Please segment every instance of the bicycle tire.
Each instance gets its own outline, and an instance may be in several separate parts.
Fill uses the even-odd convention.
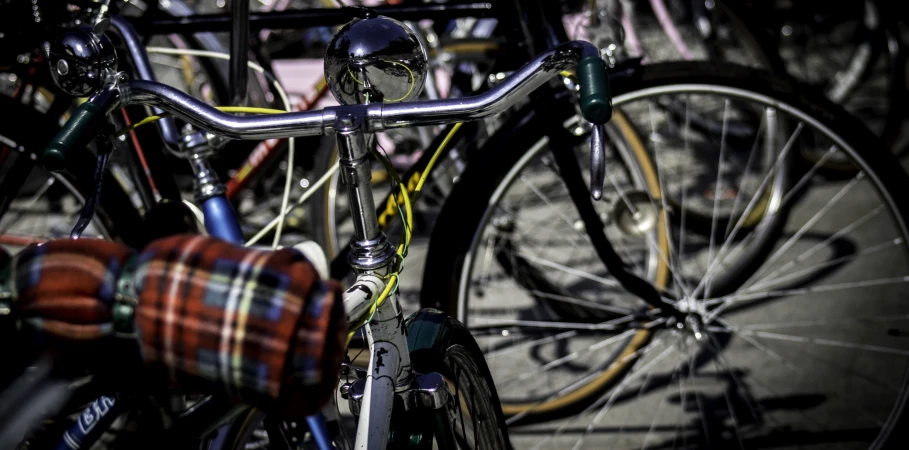
[[[457,446],[439,445],[439,448],[456,448],[476,450],[508,449],[512,448],[494,383],[482,353],[476,342],[463,324],[439,311],[424,309],[413,314],[405,320],[412,363],[415,371],[423,374],[436,372],[442,375],[451,390],[447,409],[454,423],[454,436]],[[464,407],[469,408],[468,415],[482,423],[474,423],[474,443],[464,442],[467,434],[464,424]]]

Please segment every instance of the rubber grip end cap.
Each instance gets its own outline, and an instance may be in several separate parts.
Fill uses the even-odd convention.
[[[580,95],[580,108],[585,120],[595,124],[602,124],[607,122],[611,119],[612,109],[609,81],[606,64],[602,59],[596,56],[589,56],[581,59],[577,66],[577,72]]]
[[[99,129],[104,115],[101,108],[90,102],[85,102],[75,111],[67,122],[47,146],[42,155],[42,164],[48,171],[57,172],[66,169],[69,159],[73,157],[73,153],[81,152],[91,141]]]

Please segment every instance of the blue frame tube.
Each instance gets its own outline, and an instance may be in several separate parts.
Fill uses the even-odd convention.
[[[76,421],[65,433],[54,450],[75,450],[91,448],[102,434],[107,431],[117,417],[121,414],[124,404],[111,397],[102,396],[97,399],[81,413]]]
[[[204,217],[204,225],[209,235],[237,244],[242,245],[244,242],[237,215],[233,207],[224,194],[220,194],[205,199],[202,204],[202,210]]]

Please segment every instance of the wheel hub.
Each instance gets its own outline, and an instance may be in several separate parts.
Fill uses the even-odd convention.
[[[677,310],[685,315],[683,320],[674,320],[669,323],[680,330],[688,331],[698,342],[704,341],[707,337],[705,324],[708,316],[708,311],[703,302],[698,302],[697,299],[685,297],[680,300],[675,306]]]

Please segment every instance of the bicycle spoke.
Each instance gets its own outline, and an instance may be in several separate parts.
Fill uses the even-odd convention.
[[[658,406],[656,411],[653,415],[653,419],[643,440],[641,450],[644,450],[647,446],[648,439],[655,429],[657,420],[668,398],[664,395]],[[679,357],[678,362],[673,366],[677,368],[674,369],[670,380],[667,384],[665,390],[668,392],[676,378],[677,379],[681,380],[681,370],[679,367],[687,355],[685,352],[679,352]],[[641,392],[645,388],[647,383],[650,378],[650,374],[647,375],[641,388]],[[692,352],[690,360],[694,360],[695,353]],[[640,398],[640,392],[638,396]]]
[[[690,380],[694,371],[695,354],[693,353],[688,363],[687,372],[684,378],[684,383],[682,376],[679,379],[680,411],[679,409],[678,421],[673,438],[673,448],[675,448],[675,444],[677,437],[680,433],[682,428],[682,421],[683,421],[686,409],[687,396],[685,392],[685,388]],[[687,436],[683,434],[682,439],[683,447],[687,447]]]
[[[745,190],[744,183],[745,176],[750,172],[750,169],[757,154],[756,150],[760,141],[759,139],[765,127],[768,129],[768,136],[773,136],[775,127],[768,124],[767,116],[772,116],[775,124],[775,110],[771,108],[767,108],[761,118],[756,132],[754,141],[751,147],[745,167],[742,171],[742,175],[740,185],[736,191],[736,195],[734,199],[732,207],[730,211],[734,214],[742,199],[742,194]],[[723,234],[724,239],[728,238],[733,221],[729,220]],[[766,139],[769,144],[770,138]]]
[[[811,293],[829,292],[838,290],[887,285],[905,283],[909,282],[909,276],[886,278],[854,282],[849,282],[816,286],[808,288],[799,288],[784,290],[769,291],[752,293],[738,293],[714,299],[709,299],[705,300],[705,306],[710,306],[726,302],[731,302],[736,303],[750,300],[765,299],[788,296],[794,296]]]
[[[576,443],[572,450],[578,449],[583,444],[583,440],[593,431],[602,419],[608,412],[613,405],[619,394],[623,392],[628,385],[643,374],[649,373],[655,366],[672,352],[674,346],[668,346],[666,349],[652,360],[643,366],[636,372],[629,373],[619,384],[616,388],[599,399],[587,409],[599,407],[602,403],[602,407]],[[560,434],[558,429],[556,434]]]
[[[780,202],[781,208],[785,207],[795,194],[799,192],[814,176],[817,172],[833,155],[837,154],[838,150],[836,146],[832,146],[824,154],[809,170],[805,172],[797,183],[785,194]]]
[[[620,285],[617,281],[604,278],[576,269],[551,261],[521,252],[513,252],[509,250],[511,252],[520,257],[550,268],[563,271],[581,278],[596,282],[606,286],[615,287],[620,287]]]
[[[471,330],[494,328],[505,328],[522,327],[548,329],[573,329],[597,331],[613,331],[623,329],[615,325],[619,324],[632,322],[636,317],[630,315],[599,324],[568,322],[540,321],[532,321],[513,319],[500,320],[489,318],[475,318],[470,327]]]
[[[589,237],[573,226],[571,219],[567,217],[564,213],[554,206],[552,202],[541,192],[534,186],[527,181],[526,176],[521,175],[520,180],[552,210],[556,213],[556,216],[560,218],[572,230],[589,242]]]
[[[12,209],[9,211],[11,218],[5,221],[8,223],[14,222],[20,218],[25,212],[30,211],[35,204],[54,183],[57,179],[51,175],[31,198],[26,201],[26,205],[21,208],[16,208],[14,215]],[[1,231],[4,228],[0,228]]]
[[[672,267],[665,253],[653,239],[650,233],[645,233],[644,237],[652,251],[655,251],[662,262],[671,268]],[[633,204],[624,192],[619,189],[614,179],[607,170],[606,177],[616,189],[619,196],[622,201],[632,214],[637,214],[637,211]],[[669,271],[675,282],[679,284],[679,286],[684,286],[678,274],[678,271],[669,269]]]
[[[530,290],[527,292],[533,295],[533,296],[545,298],[562,302],[613,313],[624,314],[632,314],[635,312],[630,308],[626,308],[603,304],[592,301],[545,292],[537,290]]]
[[[736,237],[738,232],[744,224],[745,218],[749,216],[758,202],[761,193],[765,189],[773,174],[778,170],[781,163],[792,147],[804,128],[804,123],[799,122],[792,134],[781,150],[772,168],[765,176],[755,194],[751,199],[742,215],[738,219],[730,235],[725,241],[718,252],[718,254],[723,254],[728,248]],[[714,265],[718,262],[716,261],[709,265],[703,276],[691,294],[692,297],[697,297],[701,293],[708,278],[713,275]]]
[[[526,372],[516,376],[496,382],[499,387],[505,387],[510,385],[515,382],[522,381],[532,378],[542,373],[563,365],[576,359],[583,354],[594,352],[612,345],[632,336],[636,330],[630,329],[620,334],[596,343],[586,348],[571,353],[563,357],[554,360],[537,368],[530,372]]]
[[[755,276],[759,276],[783,254],[793,245],[813,226],[836,204],[864,178],[864,172],[859,172],[851,181],[844,186],[822,207],[793,235],[770,257],[763,263],[761,268],[757,271]]]
[[[751,324],[738,327],[742,330],[763,330],[781,328],[814,327],[820,327],[834,325],[842,326],[862,322],[872,322],[909,321],[909,314],[893,316],[873,316],[855,317],[846,319],[832,320],[823,320],[805,321],[789,322],[769,323]]]
[[[573,330],[546,337],[529,341],[525,341],[520,343],[484,353],[484,356],[488,359],[518,350],[531,347],[543,345],[574,337],[578,335],[577,330]]]
[[[762,388],[766,392],[775,397],[782,397],[778,392],[766,384],[761,382],[757,378],[752,378],[754,384]],[[800,415],[809,421],[812,422],[825,431],[830,431],[829,428],[811,417],[803,411],[797,411]],[[763,414],[762,417],[768,418],[778,426],[780,426],[779,421],[774,417],[762,409]],[[793,369],[793,367],[784,363],[783,363],[785,367],[795,371],[797,374],[802,375],[802,371],[797,369]],[[720,361],[724,361],[723,357],[717,353],[717,356]],[[718,348],[718,346],[711,336],[714,347]],[[778,362],[782,362],[778,359],[774,359]]]
[[[744,382],[721,354],[720,348],[714,337],[708,333],[708,345],[713,348],[713,353],[715,357],[715,361],[723,366],[736,386],[736,391],[748,407],[749,411],[756,422],[760,421],[759,411],[763,412],[761,407],[753,403],[747,394]]]
[[[679,263],[679,258],[676,257],[674,263],[671,233],[668,218],[668,211],[665,188],[665,180],[662,165],[660,161],[661,146],[659,140],[654,140],[654,157],[653,162],[657,172],[659,192],[660,196],[661,208],[656,205],[651,194],[648,193],[651,205],[658,214],[658,223],[661,219],[664,224],[664,231],[667,239],[668,259],[669,270],[674,274]],[[656,135],[656,124],[653,115],[653,102],[649,103],[652,135]],[[682,290],[687,293],[688,285],[679,277],[677,283]],[[688,105],[686,102],[686,115],[688,111]],[[662,251],[657,244],[658,250]]]
[[[620,359],[614,361],[600,372],[595,372],[583,377],[576,382],[566,387],[546,398],[529,407],[522,412],[506,419],[506,425],[510,425],[520,420],[525,417],[537,406],[546,402],[550,401],[587,384],[603,372],[607,371],[626,363],[632,360],[636,360],[630,371],[632,373],[639,363],[640,364],[644,357],[660,344],[662,343],[662,339],[658,338],[648,345],[644,346],[625,356]],[[584,412],[591,410],[595,406],[587,407]],[[562,424],[562,429],[567,426],[568,420]],[[658,320],[660,324],[666,320]],[[609,394],[605,392],[604,397]],[[538,444],[542,445],[545,441]]]
[[[711,222],[711,227],[708,254],[707,260],[708,262],[708,267],[713,263],[714,253],[714,244],[716,239],[715,235],[718,216],[718,209],[722,179],[722,174],[726,149],[726,135],[728,123],[728,117],[729,99],[724,99],[724,108],[720,147],[720,153],[715,190],[713,206],[713,214]],[[709,278],[706,283],[705,292],[705,296],[709,296],[710,288]]]
[[[793,348],[794,351],[808,358],[818,362],[832,366],[838,370],[841,370],[852,375],[852,378],[864,381],[870,385],[882,387],[887,389],[895,395],[899,393],[900,388],[888,385],[880,381],[859,373],[849,368],[843,366],[833,361],[818,357],[817,352],[805,351],[798,348]],[[879,426],[883,426],[884,421],[878,418],[868,410],[846,399],[836,391],[832,390],[827,392],[841,402],[850,410],[857,410],[877,424]]]
[[[753,336],[759,338],[773,339],[799,343],[808,343],[826,346],[851,349],[902,356],[909,356],[909,350],[904,350],[900,349],[875,345],[861,344],[830,339],[816,338],[787,334],[754,330],[736,330],[736,334],[740,336]]]
[[[819,251],[830,246],[834,242],[851,232],[875,217],[884,210],[884,206],[880,205],[869,213],[860,217],[848,225],[821,242],[815,245],[811,248],[772,272],[763,278],[757,280],[752,284],[759,284],[789,269],[802,262]],[[743,292],[749,292],[751,288],[745,288]],[[750,278],[757,278],[756,274]]]
[[[740,448],[742,450],[744,450],[744,444],[742,440],[740,428],[738,419],[732,402],[729,396],[728,391],[724,389],[723,393],[733,426],[733,430]],[[719,374],[720,371],[719,366],[715,359],[713,361],[714,367]]]
[[[688,184],[686,180],[686,176],[693,163],[691,159],[684,163],[685,165],[681,172],[682,176],[681,182],[682,188],[680,209],[681,211],[678,252],[677,261],[684,261],[685,239],[687,209],[685,205],[687,198]],[[690,139],[690,95],[686,95],[685,108],[685,113],[683,135],[683,146],[685,154],[691,154]],[[685,281],[683,277],[679,276],[676,278],[683,283],[681,288],[687,297],[691,291],[691,286]],[[675,267],[672,267],[674,273],[677,271]],[[671,240],[671,233],[669,237]]]
[[[732,332],[736,335],[785,367],[799,375],[803,375],[803,372],[798,368],[785,361],[783,357],[778,354],[771,349],[755,339],[750,334],[740,332],[735,325],[724,319],[718,317],[717,322],[724,326],[728,330]]]
[[[490,283],[492,275],[490,269],[494,252],[495,242],[495,234],[490,234],[486,239],[484,255],[483,262],[480,273],[481,279],[485,273],[486,275],[486,284]]]
[[[787,281],[798,278],[803,275],[811,273],[825,268],[850,262],[863,257],[882,251],[887,250],[902,244],[902,238],[897,238],[887,242],[881,243],[857,253],[833,259],[792,272],[787,275],[761,282],[754,285],[745,292],[760,289]]]

